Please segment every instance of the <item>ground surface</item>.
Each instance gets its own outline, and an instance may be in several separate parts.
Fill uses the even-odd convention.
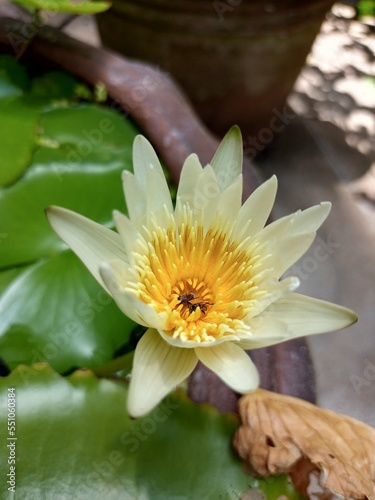
[[[289,99],[289,104],[297,115],[277,138],[272,148],[257,162],[268,174],[275,173],[279,176],[280,188],[277,210],[282,214],[325,200],[332,201],[333,209],[316,242],[293,270],[301,278],[301,289],[304,293],[342,304],[355,310],[360,318],[357,324],[342,331],[309,338],[317,376],[319,403],[323,406],[348,414],[375,425],[375,184],[375,32],[371,26],[353,20],[354,11],[349,5],[335,4],[315,43],[313,49]]]

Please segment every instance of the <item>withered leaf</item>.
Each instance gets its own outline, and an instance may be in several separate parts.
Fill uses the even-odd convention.
[[[249,463],[256,473],[265,476],[285,473],[290,475],[296,487],[305,495],[311,495],[312,482],[317,481],[318,490],[313,498],[331,498],[335,495],[346,498],[375,500],[375,430],[362,422],[338,413],[320,408],[310,403],[296,398],[259,389],[241,398],[239,405],[242,424],[235,435],[234,444],[240,456]]]

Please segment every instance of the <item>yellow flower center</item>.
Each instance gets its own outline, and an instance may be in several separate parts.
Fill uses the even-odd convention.
[[[256,284],[259,268],[259,255],[254,249],[248,250],[249,242],[245,240],[240,243],[232,240],[217,224],[204,232],[203,225],[186,220],[192,217],[186,217],[177,227],[174,221],[165,229],[155,226],[146,230],[146,236],[138,240],[138,245],[133,255],[136,266],[136,276],[134,282],[127,285],[140,299],[168,318],[166,332],[172,338],[178,338],[187,342],[210,342],[224,338],[228,340],[239,339],[249,332],[249,328],[243,320],[248,314],[253,303],[265,294]]]

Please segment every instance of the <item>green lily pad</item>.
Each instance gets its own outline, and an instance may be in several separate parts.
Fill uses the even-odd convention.
[[[223,416],[207,405],[195,405],[181,392],[167,398],[150,415],[138,420],[129,419],[125,411],[127,388],[125,383],[96,378],[91,372],[79,371],[67,378],[60,377],[47,366],[40,364],[32,368],[20,367],[9,376],[0,381],[0,406],[5,407],[9,388],[14,388],[16,395],[16,421],[15,436],[9,436],[5,410],[0,415],[0,431],[2,436],[18,438],[8,440],[7,444],[15,442],[16,497],[32,499],[41,498],[48,500],[57,498],[92,499],[126,499],[159,500],[186,498],[211,500],[224,499],[236,500],[247,488],[250,480],[231,447],[231,440],[239,421],[232,415]],[[6,498],[8,484],[3,480],[0,485],[1,498]],[[3,476],[8,473],[11,464],[7,464]]]
[[[276,475],[265,478],[257,478],[251,479],[251,487],[256,491],[262,492],[266,500],[279,500],[282,498],[289,500],[307,500],[307,498],[295,489],[289,476],[283,475]],[[258,493],[256,498],[261,498]]]
[[[29,95],[33,97],[47,97],[50,99],[54,98],[63,99],[71,99],[75,98],[77,83],[76,79],[67,73],[60,71],[55,71],[33,78]]]
[[[50,205],[59,205],[80,213],[102,224],[112,225],[112,209],[126,211],[121,179],[121,171],[132,168],[131,150],[134,138],[138,131],[132,123],[110,109],[90,103],[75,103],[75,80],[61,71],[35,77],[21,86],[23,95],[0,99],[0,111],[7,126],[7,134],[0,135],[0,179],[4,186],[0,191],[0,307],[2,319],[0,330],[0,352],[3,361],[12,369],[21,363],[28,364],[45,359],[60,372],[83,366],[93,368],[108,362],[127,341],[135,324],[124,316],[74,255],[70,252],[48,224],[44,211]],[[18,66],[5,59],[3,75],[12,76]],[[4,61],[0,56],[0,69]]]
[[[64,248],[62,243],[48,224],[44,211],[49,205],[58,205],[78,212],[103,224],[112,224],[112,210],[117,209],[125,212],[125,204],[121,181],[121,171],[131,167],[131,143],[135,133],[123,136],[124,145],[117,150],[104,146],[101,151],[93,148],[86,156],[81,155],[84,145],[91,149],[90,143],[85,141],[73,143],[58,143],[56,149],[42,145],[33,157],[33,163],[23,178],[9,188],[0,191],[0,212],[2,216],[0,223],[0,234],[8,235],[0,243],[0,262],[2,267],[27,263],[46,257]],[[50,141],[56,145],[55,137],[49,137]]]
[[[4,133],[0,138],[1,155],[0,168],[0,186],[7,186],[18,179],[30,166],[33,153],[41,142],[49,139],[42,127],[52,125],[51,133],[59,131],[59,126],[53,128],[53,121],[66,117],[60,128],[67,124],[70,129],[76,125],[73,142],[79,143],[80,149],[84,150],[83,156],[87,156],[87,141],[95,148],[100,141],[104,147],[109,135],[112,142],[117,141],[116,145],[122,144],[116,140],[123,131],[129,121],[122,120],[120,116],[104,108],[86,106],[79,106],[75,103],[69,106],[67,99],[75,100],[79,95],[83,95],[84,86],[76,81],[72,76],[61,71],[55,71],[36,76],[30,81],[24,68],[9,56],[0,56],[0,111]],[[51,110],[55,111],[59,107],[70,108],[70,112],[61,115],[55,114],[44,119],[44,112]],[[73,107],[75,114],[73,120],[71,113]],[[99,110],[103,111],[101,115],[94,114]],[[119,125],[120,121],[125,122],[123,126]],[[103,140],[97,138],[102,136]]]
[[[58,372],[65,372],[75,366],[97,367],[111,359],[118,349],[129,341],[130,333],[136,325],[120,311],[113,301],[94,279],[71,251],[65,251],[47,260],[38,262],[32,266],[27,266],[8,286],[0,297],[0,352],[10,368],[14,368],[21,363],[32,364],[39,361],[48,361]]]
[[[0,99],[8,97],[22,96],[29,86],[29,82],[25,68],[18,64],[15,59],[8,55],[2,55],[0,58]]]
[[[37,128],[40,112],[38,108],[28,104],[22,98],[9,98],[0,100],[0,113],[3,132],[0,139],[1,150],[0,181],[0,186],[5,186],[17,180],[25,171],[31,161],[35,144]]]
[[[5,271],[0,272],[0,296],[12,282],[13,280],[23,272],[23,268],[21,267],[17,267],[15,268],[11,268]]]

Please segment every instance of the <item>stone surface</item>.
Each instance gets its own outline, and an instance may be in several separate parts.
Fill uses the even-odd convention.
[[[272,146],[255,159],[266,177],[277,173],[280,185],[275,214],[279,216],[324,200],[332,201],[333,209],[311,249],[291,271],[301,278],[300,292],[351,307],[358,313],[359,322],[348,329],[308,338],[316,371],[318,403],[324,407],[345,413],[375,426],[375,175],[375,122],[373,106],[375,101],[375,37],[373,28],[352,18],[355,11],[342,4],[336,4],[323,26],[305,66],[288,101],[295,114],[276,136]]]
[[[362,163],[345,165],[345,153],[349,148],[342,139],[341,145],[337,137],[337,131],[332,125],[296,118],[280,135],[272,148],[258,162],[267,177],[275,173],[278,177],[280,186],[274,215],[280,216],[325,200],[331,201],[333,206],[330,216],[319,232],[318,237],[310,249],[290,271],[301,279],[300,292],[349,307],[355,310],[359,317],[358,323],[342,331],[313,336],[308,338],[316,373],[318,403],[324,407],[339,411],[375,425],[375,286],[375,233],[370,215],[362,211],[346,180],[356,165],[360,172],[366,166]]]

